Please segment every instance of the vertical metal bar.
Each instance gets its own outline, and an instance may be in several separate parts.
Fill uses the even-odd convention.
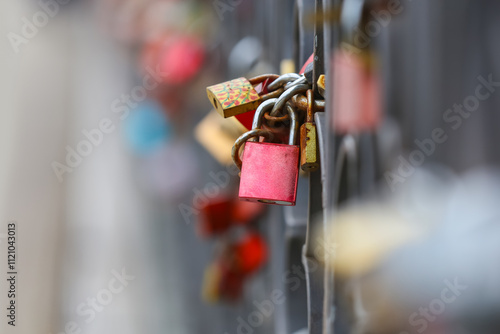
[[[319,136],[318,136],[320,152],[323,193],[323,204],[324,208],[323,223],[324,234],[328,225],[331,220],[334,208],[334,188],[335,182],[332,171],[334,170],[336,150],[335,135],[330,124],[332,124],[333,98],[333,81],[334,69],[331,61],[334,51],[339,47],[340,41],[340,26],[337,21],[329,20],[324,25],[324,33],[326,53],[325,56],[327,60],[325,64],[326,82],[327,89],[325,98],[326,104],[325,111],[322,115],[316,114],[316,122],[318,129]],[[332,334],[333,332],[335,317],[335,312],[334,303],[335,299],[334,288],[334,270],[331,257],[336,255],[330,253],[325,264],[324,283],[323,328],[323,334]],[[333,17],[333,13],[338,11],[340,17],[340,12],[342,0],[324,0],[323,9],[325,13],[330,13],[329,17]]]
[[[310,334],[319,334],[323,333],[323,323],[325,288],[325,274],[323,265],[325,258],[317,258],[318,254],[314,251],[317,245],[316,240],[313,239],[317,232],[322,230],[324,225],[323,223],[322,186],[322,178],[320,172],[311,172],[309,175],[309,196],[308,217],[306,237],[306,241],[303,250],[303,262],[306,272],[308,300],[308,325]],[[322,0],[315,0],[314,21],[314,40],[313,50],[314,54],[313,71],[313,89],[316,96],[320,97],[317,88],[317,81],[320,75],[325,73],[324,60],[323,10],[323,5]]]
[[[318,92],[317,87],[317,81],[320,75],[325,74],[324,55],[324,44],[323,21],[323,5],[322,0],[316,0],[315,6],[314,25],[314,49],[313,78],[313,82],[312,84],[313,90],[317,98],[321,97]]]
[[[314,238],[318,230],[322,228],[323,224],[323,217],[321,179],[321,174],[318,172],[311,172],[309,176],[309,195],[308,218],[306,237],[306,241],[303,250],[303,263],[305,268],[308,299],[308,325],[310,334],[321,334],[323,331],[323,315],[324,293],[324,268],[322,264],[322,259],[318,259],[315,250],[317,244]]]

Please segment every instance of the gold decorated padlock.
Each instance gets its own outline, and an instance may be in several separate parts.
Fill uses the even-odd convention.
[[[254,110],[259,106],[262,101],[261,97],[255,89],[250,81],[243,77],[239,78],[215,85],[207,87],[207,95],[212,104],[219,114],[226,118]]]

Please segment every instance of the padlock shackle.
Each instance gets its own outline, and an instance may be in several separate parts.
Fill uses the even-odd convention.
[[[263,137],[269,140],[273,140],[275,135],[270,131],[260,129],[262,122],[262,118],[265,112],[269,110],[276,103],[277,99],[275,98],[263,102],[257,109],[254,117],[254,121],[252,126],[252,130],[247,132],[239,137],[236,141],[232,149],[232,160],[241,171],[242,163],[240,156],[240,148],[248,141],[254,138]],[[289,145],[295,145],[298,133],[299,124],[296,111],[291,103],[286,103],[286,109],[290,118],[290,126]]]
[[[298,135],[299,127],[299,123],[297,119],[297,115],[296,111],[290,102],[286,104],[286,109],[290,117],[290,130],[289,141],[288,145],[295,145],[296,140]]]
[[[264,117],[267,121],[274,122],[284,122],[289,120],[290,119],[288,114],[286,114],[282,116],[275,117],[271,116],[270,115],[268,111],[266,111],[264,115]]]
[[[278,98],[284,91],[284,87],[278,87],[278,89],[270,89],[270,85],[276,81],[279,77],[278,75],[274,74],[264,74],[248,79],[249,83],[253,85],[254,87],[259,84],[269,79],[273,80],[272,81],[267,87],[268,93],[261,95],[259,94],[263,102],[264,101],[274,98]]]
[[[262,95],[261,96],[262,101],[265,101],[274,98],[278,98],[284,91],[284,87],[280,87],[279,89],[272,91],[266,94]]]
[[[271,92],[272,91],[276,90],[282,86],[283,86],[292,81],[294,81],[300,78],[302,76],[301,75],[294,73],[288,73],[280,76],[270,84],[269,83],[268,88]]]
[[[299,94],[300,95],[295,95],[291,100],[291,101],[297,109],[301,110],[302,111],[307,112],[308,102],[307,97],[303,95]],[[323,100],[314,100],[314,105],[315,111],[320,112],[324,111],[325,107],[325,101]]]
[[[278,100],[277,98],[273,98],[265,101],[260,104],[255,113],[252,125],[252,129],[254,130],[256,129],[260,129],[262,125],[262,119],[265,112],[273,107]]]
[[[290,126],[289,145],[294,145],[297,137],[298,132],[299,124],[296,111],[294,107],[291,103],[287,103],[286,106],[287,111],[290,121]],[[265,113],[274,106],[278,99],[274,98],[263,102],[258,108],[255,113],[252,128],[254,130],[260,129],[262,125],[262,119]]]
[[[294,95],[306,92],[309,88],[310,90],[310,85],[304,84],[300,84],[292,87],[287,90],[279,97],[270,114],[272,116],[277,116],[279,112],[283,109],[287,101],[291,99]]]
[[[240,171],[242,167],[242,162],[240,156],[240,148],[249,140],[253,138],[264,137],[269,140],[273,140],[274,136],[272,132],[260,129],[254,129],[247,132],[239,137],[236,141],[232,149],[231,153],[233,161]]]
[[[312,89],[311,89],[306,92],[306,94],[308,103],[307,107],[306,116],[306,122],[309,123],[314,123],[314,114],[316,110],[315,109],[315,101],[313,91]]]
[[[279,75],[275,74],[264,74],[248,79],[248,81],[254,86],[263,82],[268,79],[272,79],[274,80],[273,82],[279,79]]]
[[[307,78],[303,75],[302,76],[294,81],[290,82],[287,83],[284,88],[286,90],[290,89],[292,87],[296,86],[300,84],[308,84]]]

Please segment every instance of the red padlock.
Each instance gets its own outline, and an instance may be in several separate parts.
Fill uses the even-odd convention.
[[[271,99],[262,103],[257,110],[255,116],[253,130],[246,133],[237,140],[233,148],[232,155],[237,166],[241,168],[239,198],[243,200],[272,204],[295,206],[298,180],[299,148],[295,143],[297,135],[298,126],[296,114],[291,105],[287,104],[287,110],[290,116],[290,133],[288,145],[282,144],[248,141],[245,145],[242,162],[239,157],[239,148],[246,140],[260,136],[271,136],[270,132],[259,129],[263,113],[275,104],[277,99]]]
[[[223,196],[211,200],[202,207],[200,209],[200,215],[197,230],[202,237],[208,237],[222,233],[229,229],[233,222],[232,217],[232,212],[234,209],[234,202],[233,198]]]
[[[216,198],[212,199],[200,208],[200,214],[197,229],[198,234],[203,237],[210,237],[224,233],[232,227],[239,225],[239,226],[248,224],[256,219],[262,214],[266,207],[264,204],[239,201],[233,197],[221,196]]]
[[[181,34],[177,35],[171,34],[169,35],[163,35],[159,38],[149,42],[143,47],[141,58],[141,67],[153,69],[158,69],[161,82],[173,86],[181,86],[186,84],[202,71],[206,56],[206,51],[202,40],[198,37],[186,34]]]
[[[268,258],[268,248],[264,239],[258,233],[250,232],[244,235],[242,239],[230,244],[225,244],[214,263],[208,267],[205,273],[203,288],[204,299],[213,302],[221,300],[228,301],[235,301],[241,298],[245,281],[265,264]]]
[[[237,270],[247,276],[258,270],[267,260],[268,251],[267,250],[267,246],[263,238],[258,233],[251,233],[243,237],[245,238],[233,246],[233,251],[237,261],[236,266]]]

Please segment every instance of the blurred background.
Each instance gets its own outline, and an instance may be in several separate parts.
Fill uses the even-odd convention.
[[[1,333],[85,334],[116,333],[375,333],[486,334],[499,332],[500,294],[499,248],[500,152],[497,145],[500,101],[499,1],[490,0],[117,0],[26,0],[0,3],[0,124],[0,283]],[[284,207],[237,201],[239,177],[229,154],[235,139],[248,130],[234,118],[223,118],[214,111],[205,88],[238,77],[299,72],[309,58],[326,77],[326,92],[316,96],[326,102],[325,112],[316,112],[320,170],[300,175],[296,206]],[[17,224],[16,326],[8,325],[7,226],[10,221]]]

